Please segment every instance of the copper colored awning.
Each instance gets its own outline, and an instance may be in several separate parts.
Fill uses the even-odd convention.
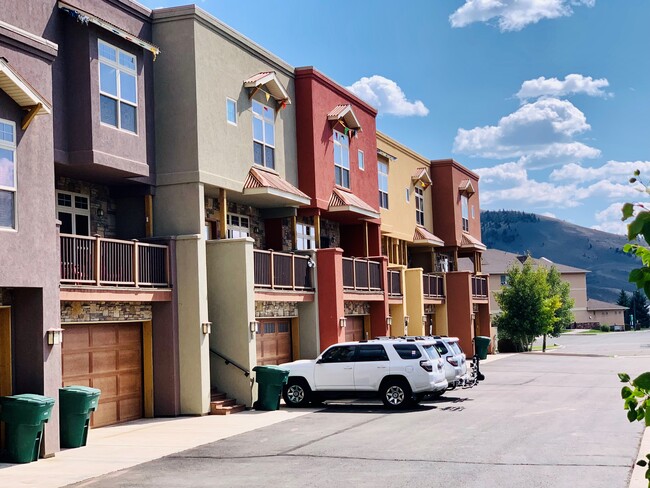
[[[432,183],[432,181],[429,175],[427,168],[421,167],[423,168],[418,168],[411,178],[413,183],[418,183],[418,182],[422,185],[424,189],[428,188]]]
[[[353,110],[351,105],[346,104],[344,105],[338,105],[332,110],[327,114],[328,120],[333,121],[342,121],[344,126],[350,129],[356,130],[360,131],[362,129],[360,124]]]
[[[459,185],[459,191],[464,194],[468,196],[470,196],[475,193],[475,190],[470,180],[466,179],[461,181]]]
[[[467,233],[463,232],[462,235],[460,248],[465,249],[486,250],[488,248],[482,242]]]
[[[280,82],[275,71],[269,71],[267,72],[261,72],[254,75],[244,81],[244,87],[251,89],[251,93],[264,86],[268,92],[278,103],[291,104],[291,101],[287,91]]]
[[[357,196],[350,192],[340,188],[334,188],[329,201],[329,206],[328,210],[331,212],[352,212],[371,218],[380,218],[380,214],[373,208]]]
[[[311,201],[310,197],[285,180],[276,172],[268,168],[255,166],[250,169],[243,186],[243,195],[256,198],[255,204],[261,207],[267,206],[284,205],[296,206],[303,205],[308,205]]]
[[[440,247],[444,246],[444,242],[439,238],[430,232],[425,228],[420,225],[416,226],[413,238],[413,244],[423,244]]]

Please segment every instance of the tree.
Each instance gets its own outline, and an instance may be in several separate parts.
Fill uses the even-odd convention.
[[[619,305],[628,308],[624,312],[624,323],[626,326],[630,325],[630,298],[626,292],[622,288],[616,303]]]
[[[568,284],[561,281],[559,273],[555,269],[549,281],[549,271],[541,267],[534,268],[531,260],[526,260],[521,268],[513,264],[507,271],[507,285],[495,294],[495,298],[502,312],[496,317],[495,322],[499,332],[499,339],[508,339],[522,350],[529,350],[536,337],[549,335],[557,336],[562,329],[574,320],[570,310],[574,302],[568,297],[569,289]]]
[[[630,301],[630,313],[633,318],[632,324],[637,330],[641,327],[648,327],[650,324],[650,316],[648,312],[648,301],[645,295],[640,292],[640,290],[635,290],[632,294]]]

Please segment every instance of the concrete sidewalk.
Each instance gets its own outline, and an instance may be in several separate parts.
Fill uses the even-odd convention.
[[[90,479],[188,449],[311,413],[317,409],[283,410],[270,412],[247,411],[232,415],[220,416],[186,417],[161,419],[144,419],[123,424],[90,430],[87,447],[63,450],[53,457],[26,464],[0,464],[0,487],[22,487],[55,488]]]

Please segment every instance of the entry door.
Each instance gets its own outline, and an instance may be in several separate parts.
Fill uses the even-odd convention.
[[[292,361],[291,323],[289,319],[274,320],[259,320],[259,328],[256,335],[257,365],[276,365]]]
[[[92,417],[91,425],[95,427],[104,426],[141,418],[143,413],[142,327],[140,323],[76,325],[65,326],[62,345],[63,379],[63,386],[78,385],[99,388],[101,392],[98,408]]]
[[[344,345],[340,346],[333,346],[324,352],[315,366],[314,373],[315,382],[319,390],[354,390],[354,362],[356,350],[356,346],[352,345]]]
[[[345,337],[346,341],[359,341],[364,339],[364,321],[363,316],[347,316],[346,318]]]

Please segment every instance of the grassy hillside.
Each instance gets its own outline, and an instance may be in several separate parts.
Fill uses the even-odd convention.
[[[575,225],[558,219],[515,211],[483,211],[481,215],[482,239],[487,247],[522,254],[528,252],[535,257],[545,257],[555,262],[588,270],[587,281],[589,298],[611,302],[615,301],[620,290],[632,291],[636,288],[628,282],[628,272],[640,263],[637,259],[622,252],[622,247],[628,241],[625,237]]]

